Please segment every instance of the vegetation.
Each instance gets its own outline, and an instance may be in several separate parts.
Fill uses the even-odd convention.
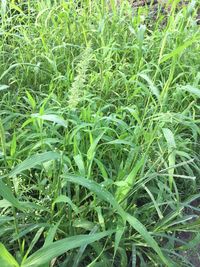
[[[74,267],[139,266],[192,266],[192,262],[181,253],[187,249],[194,251],[196,245],[200,243],[199,224],[199,184],[200,164],[199,160],[200,108],[200,68],[200,34],[196,19],[198,2],[193,1],[177,10],[178,1],[173,1],[170,11],[164,16],[161,5],[154,19],[150,8],[144,6],[136,10],[132,8],[129,2],[124,0],[118,5],[113,1],[61,1],[5,1],[1,2],[0,55],[0,228],[0,267],[70,266]],[[186,241],[178,237],[185,232],[190,235]]]

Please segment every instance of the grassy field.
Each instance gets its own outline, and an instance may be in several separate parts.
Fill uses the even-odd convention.
[[[146,6],[136,10],[125,0],[118,5],[112,0],[108,3],[104,0],[66,1],[62,0],[20,1],[2,1],[1,2],[0,55],[0,247],[0,267],[29,267],[68,266],[73,267],[196,266],[187,256],[187,249],[191,250],[193,258],[200,256],[195,251],[200,241],[200,201],[199,181],[200,175],[199,139],[200,133],[200,31],[196,21],[198,1],[190,1],[187,7],[176,8],[179,1],[172,1],[171,10],[163,16],[161,5],[155,14]]]

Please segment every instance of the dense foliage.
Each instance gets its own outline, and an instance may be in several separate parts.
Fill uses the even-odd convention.
[[[167,15],[162,13],[163,7],[157,10],[156,19],[150,8],[144,6],[136,10],[125,0],[117,5],[114,0],[108,1],[66,1],[62,0],[20,1],[1,1],[0,55],[0,241],[0,267],[19,266],[25,267],[50,266],[94,267],[119,266],[193,266],[191,260],[182,252],[191,249],[195,258],[195,246],[200,243],[199,224],[199,183],[200,165],[199,161],[200,85],[200,34],[196,19],[198,4],[193,1],[177,10],[178,1],[171,1],[172,5]],[[178,238],[187,233],[187,238]]]

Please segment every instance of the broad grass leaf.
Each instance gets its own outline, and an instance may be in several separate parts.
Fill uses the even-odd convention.
[[[0,91],[2,91],[8,89],[10,87],[7,85],[0,85]]]
[[[54,225],[52,225],[48,231],[47,235],[45,239],[45,241],[43,247],[45,247],[53,243],[54,238],[56,234],[58,228],[62,220],[62,218]]]
[[[10,8],[15,10],[19,12],[20,14],[25,15],[21,8],[17,5],[13,2],[15,1],[12,1],[11,5],[10,3]]]
[[[41,227],[36,233],[29,246],[27,251],[25,255],[25,258],[27,258],[27,257],[30,253],[31,251],[38,241],[44,230],[44,227]]]
[[[164,227],[166,227],[168,229],[172,230],[175,225],[176,228],[177,224],[180,230],[181,227],[181,223],[187,230],[186,222],[190,221],[191,222],[196,220],[199,219],[199,216],[195,214],[191,214],[193,215],[186,215],[173,221]],[[189,227],[189,223],[187,223],[188,225],[188,229]]]
[[[14,217],[4,216],[0,216],[0,225],[8,222],[14,220]]]
[[[140,25],[140,27],[138,29],[137,34],[137,38],[139,42],[140,46],[141,46],[144,40],[145,30],[146,32],[146,26],[144,25]]]
[[[162,130],[165,138],[167,142],[169,148],[172,149],[176,148],[176,145],[174,136],[171,130],[167,128],[163,128]]]
[[[160,258],[166,265],[166,266],[170,266],[172,267],[171,263],[166,259],[157,243],[148,232],[144,225],[139,222],[136,218],[127,213],[126,214],[126,219],[129,223],[136,231],[140,233],[143,238],[152,249],[158,254]]]
[[[37,114],[32,114],[31,117],[34,118],[38,118],[44,120],[49,121],[64,127],[67,128],[68,124],[67,123],[62,117],[55,114],[48,114],[40,115],[39,113]]]
[[[137,161],[134,167],[130,173],[128,175],[124,181],[119,181],[118,183],[122,182],[120,186],[117,188],[116,195],[116,200],[117,198],[118,202],[121,202],[123,199],[128,193],[133,185],[137,175],[141,168],[144,164],[145,163],[145,159],[143,156],[143,158]],[[123,184],[124,182],[124,186]]]
[[[98,143],[102,137],[104,135],[105,131],[103,132],[94,140],[90,146],[90,147],[87,152],[87,157],[90,162],[94,157],[96,150],[96,146],[97,148]]]
[[[157,98],[158,99],[159,99],[160,93],[158,89],[153,83],[151,79],[144,73],[140,73],[139,76],[140,77],[145,80],[148,84],[150,90],[152,94],[156,96]]]
[[[193,38],[189,40],[183,43],[184,44],[178,47],[174,50],[168,54],[164,56],[163,57],[160,62],[161,63],[163,63],[169,59],[177,55],[180,55],[184,50],[195,42],[196,42],[197,38]]]
[[[167,142],[168,148],[168,161],[169,167],[168,171],[169,177],[169,181],[170,189],[172,189],[173,180],[173,176],[175,168],[174,168],[176,161],[176,145],[174,136],[171,130],[167,128],[163,128],[162,130],[165,138]]]
[[[83,176],[85,176],[85,172],[86,174],[84,163],[83,158],[81,154],[77,154],[79,155],[74,156],[74,159],[77,166],[79,170],[79,173]]]
[[[24,208],[22,204],[20,204],[20,203],[17,198],[16,199],[12,192],[10,188],[2,181],[2,178],[0,181],[0,194],[1,196],[15,207],[21,210],[25,209]]]
[[[6,199],[2,199],[1,201],[0,199],[0,208],[7,208],[12,206],[12,204],[8,201]]]
[[[123,213],[123,209],[121,207],[110,192],[106,190],[100,185],[95,182],[95,181],[84,178],[84,177],[72,175],[68,174],[70,175],[64,175],[63,178],[65,180],[73,183],[78,184],[88,189],[92,192],[96,194],[101,199],[111,204],[120,214]]]
[[[14,233],[13,236],[12,240],[10,241],[12,242],[24,237],[28,234],[35,232],[35,230],[39,228],[43,228],[48,227],[48,223],[34,223],[36,224],[32,224],[24,228],[18,233]]]
[[[115,139],[117,140],[110,141],[105,144],[111,144],[122,145],[126,145],[133,146],[134,148],[134,144],[131,142],[125,140]]]
[[[79,263],[84,252],[87,246],[87,244],[82,246],[81,246],[78,251],[75,257],[73,266],[71,267],[78,267],[79,265]],[[89,235],[91,235],[95,233],[97,231],[98,227],[99,226],[95,226],[90,232]]]
[[[15,167],[9,174],[10,177],[13,177],[22,172],[25,170],[30,169],[36,166],[37,165],[51,160],[55,160],[60,158],[60,156],[58,153],[54,152],[46,152],[36,155],[33,156],[27,159]],[[22,210],[26,207],[23,205],[23,201],[21,204],[15,197],[12,192],[10,188],[1,180],[0,181],[0,195],[5,199],[10,202],[13,206],[21,210]]]
[[[108,176],[106,168],[103,163],[99,160],[98,159],[94,159],[95,163],[97,164],[99,169],[100,169],[103,179],[106,180],[108,179]]]
[[[83,177],[72,175],[64,175],[63,178],[70,182],[81,185],[82,186],[87,188],[94,193],[100,198],[113,206],[114,210],[115,208],[124,221],[128,221],[131,226],[138,232],[139,232],[142,237],[153,250],[158,254],[161,259],[167,266],[171,266],[169,261],[166,259],[157,243],[149,233],[142,223],[137,219],[131,215],[125,212],[121,206],[118,203],[110,192],[101,187],[101,185],[97,184],[95,181],[89,180]]]
[[[181,86],[179,90],[182,90],[188,92],[193,95],[199,98],[200,98],[200,89],[194,87],[190,85],[184,85],[186,86]]]
[[[1,12],[2,20],[4,21],[6,13],[7,7],[7,0],[2,0],[1,3]]]
[[[22,262],[21,267],[37,267],[43,264],[44,264],[52,259],[61,255],[69,250],[86,245],[99,240],[113,233],[113,231],[107,231],[103,232],[89,235],[79,235],[66,238],[55,242],[40,249],[33,254],[24,261]]]
[[[48,213],[49,209],[48,208],[40,205],[33,202],[30,202],[26,201],[28,202],[23,201],[22,203],[20,200],[20,204],[23,205],[24,208],[27,209],[34,209],[40,211],[38,210],[43,211],[47,211]]]
[[[11,255],[2,243],[0,243],[0,266],[5,267],[19,267],[19,265],[12,255]]]
[[[46,152],[38,154],[35,155],[29,158],[28,158],[14,168],[9,174],[10,177],[12,177],[18,174],[23,172],[24,171],[32,168],[38,165],[48,161],[60,159],[60,155],[58,153],[50,151],[51,152]]]
[[[125,231],[125,227],[122,228],[122,227],[118,229],[117,229],[115,234],[114,249],[114,256],[116,253],[118,248],[122,237]]]
[[[73,221],[73,227],[77,228],[81,228],[86,230],[88,231],[92,229],[94,226],[95,228],[95,224],[94,222],[83,219],[76,219],[74,220]]]
[[[28,98],[30,104],[33,110],[34,108],[35,110],[36,104],[36,102],[32,96],[27,90],[26,93],[26,94]]]

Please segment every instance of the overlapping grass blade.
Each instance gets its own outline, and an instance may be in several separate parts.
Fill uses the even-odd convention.
[[[18,165],[9,173],[9,177],[12,177],[23,172],[24,171],[32,168],[43,163],[53,160],[57,160],[60,159],[60,155],[56,152],[48,151],[50,152],[46,152],[34,155],[29,158],[28,158]]]
[[[0,243],[0,263],[2,267],[19,267],[19,265],[12,255],[11,255],[2,243]]]
[[[141,222],[133,216],[125,212],[121,206],[118,203],[110,192],[106,190],[100,185],[95,182],[79,176],[69,175],[64,175],[63,178],[64,179],[73,183],[78,184],[82,186],[87,188],[94,193],[103,200],[112,205],[114,209],[118,212],[124,221],[128,221],[131,226],[138,232],[139,232],[142,237],[152,249],[154,249],[164,263],[168,266],[170,266],[170,262],[166,259],[161,250],[156,242],[151,236],[147,230]]]
[[[91,243],[99,240],[113,233],[113,231],[107,231],[103,232],[89,235],[82,235],[70,237],[57,241],[40,249],[33,254],[29,257],[23,262],[22,261],[21,267],[36,267],[41,265],[49,261],[54,258],[59,256],[71,249],[73,249],[81,246],[90,244]]]

